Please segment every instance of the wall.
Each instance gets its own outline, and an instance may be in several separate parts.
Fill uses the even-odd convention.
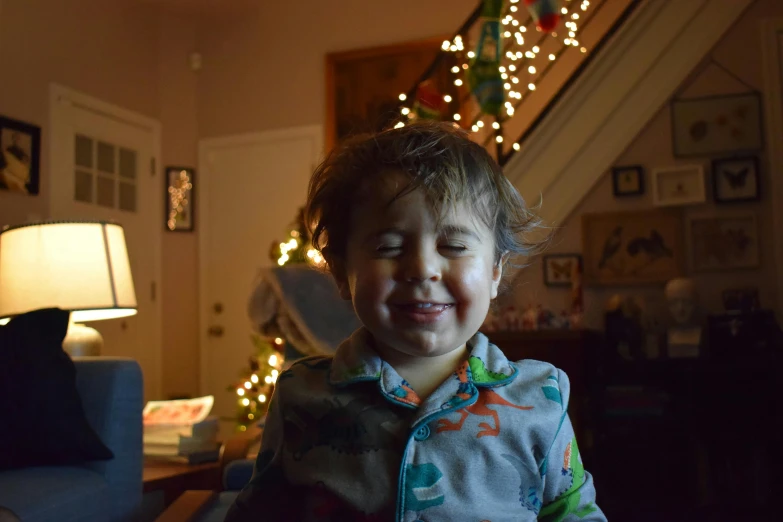
[[[477,4],[476,0],[397,0],[390,2],[351,0],[303,0],[296,3],[296,9],[286,2],[260,2],[258,8],[216,21],[210,20],[200,31],[200,47],[204,57],[204,68],[199,77],[198,114],[201,138],[304,125],[323,123],[325,111],[324,90],[324,61],[325,53],[402,42],[442,35],[451,35],[467,17]]]
[[[3,79],[0,83],[0,114],[42,127],[41,192],[37,197],[27,197],[0,191],[0,225],[47,218],[49,181],[48,88],[52,81],[100,99],[159,120],[162,124],[163,164],[195,165],[197,134],[195,94],[195,77],[188,68],[187,56],[195,47],[196,21],[179,14],[168,13],[159,6],[124,0],[0,0],[0,61],[3,65]],[[163,301],[163,394],[194,393],[198,392],[196,252],[196,234],[167,234],[163,238],[163,279],[161,292]]]
[[[710,157],[675,159],[672,152],[670,109],[667,103],[621,156],[617,158],[615,165],[644,165],[646,172],[646,193],[642,197],[617,199],[612,194],[611,172],[607,172],[585,197],[569,218],[560,226],[548,253],[568,253],[581,251],[581,218],[584,213],[639,210],[655,208],[652,202],[651,170],[657,167],[697,164],[703,165],[707,179],[708,204],[684,207],[685,222],[692,216],[709,216],[737,211],[756,211],[762,243],[760,269],[694,275],[705,309],[714,313],[722,310],[721,293],[726,287],[755,286],[759,288],[762,307],[774,308],[776,304],[777,289],[769,281],[775,281],[771,202],[770,195],[763,192],[770,186],[768,163],[764,153],[760,153],[762,202],[727,206],[711,203]],[[705,59],[679,89],[678,98],[691,98],[719,94],[745,93],[749,91],[747,84],[759,91],[763,90],[760,25],[762,18],[783,16],[783,4],[776,0],[758,0],[730,30],[714,48],[711,57],[741,79],[737,80]],[[542,305],[557,311],[566,307],[569,297],[569,290],[548,288],[543,283],[541,261],[536,261],[515,277],[512,293],[503,299],[503,305],[512,304],[521,310],[529,303]],[[661,285],[615,288],[607,287],[585,289],[586,320],[591,327],[601,327],[604,308],[609,297],[617,293],[638,295],[645,299],[650,313],[663,321],[668,320]]]

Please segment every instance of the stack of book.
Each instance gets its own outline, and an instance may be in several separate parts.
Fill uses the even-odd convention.
[[[144,411],[144,457],[193,464],[218,461],[219,457],[218,431],[219,427],[217,417],[208,415],[213,403],[213,397],[209,396],[195,399],[168,401],[154,401],[147,404]]]

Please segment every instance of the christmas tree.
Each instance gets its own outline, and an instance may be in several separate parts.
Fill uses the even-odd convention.
[[[245,431],[249,425],[259,421],[266,413],[268,406],[268,402],[271,397],[284,360],[283,354],[284,342],[282,338],[267,338],[257,334],[252,334],[251,339],[256,351],[248,360],[248,368],[243,371],[237,384],[227,389],[238,396],[238,405],[237,418],[239,431]]]
[[[228,391],[237,395],[238,401],[237,419],[239,431],[245,431],[247,427],[260,420],[266,414],[267,408],[284,361],[284,349],[286,341],[281,337],[268,337],[253,333],[250,338],[256,352],[248,358],[248,367],[241,372],[238,383],[229,387]],[[270,259],[280,267],[290,263],[306,263],[318,267],[323,266],[324,260],[320,253],[312,247],[310,235],[304,220],[304,210],[300,209],[294,222],[289,227],[288,237],[282,242],[275,241],[270,250]]]

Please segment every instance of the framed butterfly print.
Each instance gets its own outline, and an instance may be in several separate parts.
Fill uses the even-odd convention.
[[[543,256],[543,261],[544,283],[548,286],[571,286],[573,281],[573,274],[581,267],[581,256],[578,254],[554,254]]]
[[[712,162],[712,174],[713,196],[717,203],[729,203],[755,201],[760,200],[760,186],[759,161],[756,156],[746,157],[717,159]]]

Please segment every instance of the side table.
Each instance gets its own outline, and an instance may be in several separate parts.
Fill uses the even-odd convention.
[[[196,465],[169,462],[152,459],[145,459],[143,470],[143,491],[146,503],[154,501],[158,512],[166,508],[171,504],[184,492],[188,490],[219,490],[221,486],[221,461]],[[160,499],[162,493],[162,506]]]

